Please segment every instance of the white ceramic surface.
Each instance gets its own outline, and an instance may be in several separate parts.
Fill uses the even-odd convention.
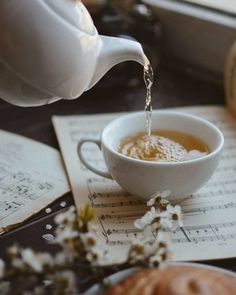
[[[188,266],[212,270],[236,277],[236,273],[221,268],[208,265],[201,264],[195,263],[187,263],[182,262],[176,263],[177,262],[173,262],[169,264],[171,265],[184,266]],[[112,285],[117,283],[123,279],[136,272],[140,269],[138,268],[129,268],[131,269],[124,270],[116,273],[106,278],[107,281]],[[87,290],[83,295],[101,295],[105,292],[103,288],[100,284],[96,284]]]
[[[134,41],[118,38],[107,37],[98,35],[97,31],[89,14],[81,1],[63,0],[9,0],[0,2],[0,97],[11,103],[23,106],[35,106],[53,102],[61,98],[70,99],[76,98],[91,87],[114,65],[125,60],[134,60],[142,64],[144,63],[143,51],[140,44]]]
[[[152,129],[168,129],[182,132],[193,135],[207,144],[210,150],[210,153],[197,159],[189,160],[181,162],[159,162],[138,160],[127,157],[117,152],[118,145],[123,138],[133,133],[145,130],[145,117],[143,112],[126,115],[115,120],[105,127],[102,133],[101,141],[83,138],[78,145],[78,153],[81,160],[85,166],[94,172],[105,177],[111,175],[113,179],[117,181],[124,190],[134,195],[147,199],[157,191],[171,190],[170,199],[180,199],[192,194],[203,186],[213,174],[218,164],[223,146],[224,138],[221,132],[216,126],[209,122],[193,115],[178,112],[161,110],[153,112],[152,121]],[[109,172],[102,172],[98,169],[87,163],[86,159],[83,155],[81,147],[86,141],[92,141],[101,146],[106,164]]]

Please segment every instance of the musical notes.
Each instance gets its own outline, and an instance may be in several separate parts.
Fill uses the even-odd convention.
[[[236,120],[222,107],[205,107],[183,108],[179,111],[189,112],[207,119],[214,123],[223,131],[225,138],[225,145],[220,164],[211,180],[199,191],[193,195],[180,202],[184,213],[184,227],[177,230],[172,235],[173,248],[175,260],[195,260],[231,257],[236,255],[236,165]],[[54,117],[53,122],[61,147],[72,186],[76,204],[79,208],[90,201],[95,210],[97,218],[95,222],[101,233],[101,240],[108,246],[112,248],[115,258],[122,260],[130,243],[140,232],[133,227],[134,220],[141,217],[147,210],[145,203],[139,199],[124,192],[114,181],[100,177],[89,171],[79,162],[76,150],[76,146],[79,139],[84,136],[99,137],[105,125],[110,121],[121,114],[107,114],[101,115]],[[84,147],[87,158],[94,164],[104,170],[102,154],[96,146],[88,144]]]
[[[64,171],[59,153],[50,147],[29,139],[0,130],[0,135],[1,139],[0,144],[0,234],[4,232],[7,228],[13,228],[15,224],[19,224],[33,214],[42,209],[58,197],[67,192],[69,188],[66,176]]]
[[[192,243],[197,244],[199,243],[216,242],[220,244],[228,240],[236,238],[236,220],[235,222],[223,223],[216,224],[212,225],[211,224],[207,224],[203,226],[187,226],[180,229],[180,228],[176,230],[173,235],[172,242],[175,244]],[[140,231],[134,228],[118,229],[113,228],[113,229],[108,228],[104,234],[109,242],[114,245],[119,241],[119,238],[122,234],[122,243],[127,245],[131,243],[133,237],[137,236]],[[233,232],[229,233],[229,230]]]

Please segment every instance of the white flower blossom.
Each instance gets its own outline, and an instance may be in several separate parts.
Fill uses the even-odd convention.
[[[136,236],[136,238],[140,240],[141,241],[145,241],[150,239],[151,237],[154,238],[153,234],[153,230],[152,226],[146,226],[142,231],[137,233]]]
[[[38,272],[42,272],[44,266],[53,265],[53,260],[52,256],[48,253],[38,253],[40,254],[35,253],[32,249],[28,248],[21,250],[22,259],[24,263],[25,263],[35,271]]]
[[[75,238],[79,236],[79,233],[76,231],[72,229],[68,226],[65,227],[57,229],[55,233],[56,233],[56,236],[53,242],[53,243],[57,242],[55,243],[63,244],[65,240],[71,239]]]
[[[152,250],[152,254],[149,259],[149,266],[154,267],[158,267],[163,266],[165,262],[166,262],[170,259],[171,253],[170,249],[171,249],[169,240],[167,237],[167,235],[161,232],[159,232],[158,235],[153,244]]]
[[[162,267],[169,261],[170,257],[170,252],[168,248],[166,247],[161,247],[154,253],[155,254],[149,257],[148,263],[150,267]]]
[[[128,259],[131,264],[136,263],[136,262],[144,260],[146,257],[147,256],[146,241],[142,241],[137,240],[133,241],[130,247],[128,255]]]
[[[3,260],[1,258],[0,261],[0,279],[4,276],[5,266],[5,264]]]
[[[58,244],[62,246],[63,252],[66,256],[67,260],[68,261],[72,262],[75,256],[78,256],[78,252],[76,246],[76,241],[79,235],[79,232],[73,229],[68,225],[63,227],[58,227],[55,232],[55,239],[52,241],[50,242],[53,243]]]
[[[158,255],[153,255],[155,256],[151,256],[148,262],[148,265],[151,267],[158,267],[160,266],[162,262],[162,258]]]
[[[169,213],[166,211],[161,212],[153,207],[151,207],[151,210],[145,213],[145,215],[139,219],[135,220],[134,225],[137,229],[142,230],[144,230],[146,227],[151,226],[151,230],[153,231],[157,231],[161,229],[167,229],[172,228],[173,224],[169,217]]]
[[[154,207],[151,207],[151,210],[145,213],[146,214],[139,219],[135,220],[134,225],[137,229],[143,230],[147,225],[151,224],[154,219],[155,219],[156,215],[156,211]]]
[[[169,205],[167,206],[167,210],[169,217],[169,221],[171,225],[170,228],[172,228],[174,230],[179,227],[182,227],[183,225],[181,210],[181,207],[178,205],[173,206]]]
[[[170,255],[169,250],[169,244],[167,239],[166,236],[159,233],[157,237],[155,238],[152,236],[147,239],[142,241],[140,240],[134,240],[131,245],[130,248],[127,259],[131,264],[142,262],[146,260],[149,265],[152,266],[156,266],[169,259]]]
[[[71,206],[69,209],[64,212],[61,213],[55,216],[54,220],[56,224],[60,225],[64,223],[65,221],[71,223],[71,222],[73,223],[76,219],[76,211],[74,206]]]
[[[159,231],[163,229],[171,229],[172,227],[172,223],[169,219],[169,213],[166,211],[164,211],[160,213],[157,212],[156,214],[156,218],[153,221],[151,225],[152,227],[152,231]]]
[[[95,247],[88,251],[86,255],[86,259],[91,263],[91,265],[95,266],[99,266],[106,265],[107,263],[107,258],[106,251],[98,247]]]
[[[170,191],[168,190],[166,190],[162,192],[159,191],[153,195],[152,196],[148,202],[147,201],[147,206],[152,206],[154,205],[157,198],[161,198],[164,199],[170,195]]]
[[[23,262],[30,266],[31,268],[37,272],[42,272],[43,268],[42,269],[42,264],[37,258],[35,253],[32,249],[28,248],[24,249],[21,252]]]
[[[97,237],[94,233],[90,232],[86,233],[82,233],[79,235],[82,241],[85,248],[86,249],[90,249],[96,246],[97,244]]]
[[[54,260],[51,254],[47,253],[37,253],[37,257],[40,262],[41,262],[43,266],[53,266],[54,264]]]

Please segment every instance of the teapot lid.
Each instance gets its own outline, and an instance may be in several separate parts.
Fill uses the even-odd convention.
[[[80,0],[44,0],[45,4],[46,4],[59,16],[76,28],[88,34],[94,35],[96,33],[96,29],[94,25],[91,17],[84,5],[82,4]]]

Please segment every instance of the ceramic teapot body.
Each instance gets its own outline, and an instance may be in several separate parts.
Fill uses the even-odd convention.
[[[63,98],[72,99],[79,97],[83,92],[89,89],[114,65],[125,60],[134,60],[144,65],[144,55],[140,43],[119,38],[108,37],[99,35],[88,12],[80,1],[70,0],[8,0],[0,2],[0,97],[14,104],[24,106],[33,106],[47,104]]]

